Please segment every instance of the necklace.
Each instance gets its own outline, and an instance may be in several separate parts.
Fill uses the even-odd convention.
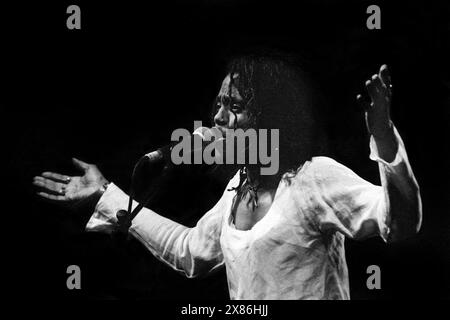
[[[246,167],[242,167],[240,170],[240,179],[239,184],[237,187],[233,187],[227,190],[230,191],[236,191],[238,196],[239,200],[243,199],[248,194],[249,198],[248,203],[252,202],[252,210],[254,211],[258,206],[258,195],[259,183],[255,184],[253,184],[249,181],[248,176],[248,172]]]

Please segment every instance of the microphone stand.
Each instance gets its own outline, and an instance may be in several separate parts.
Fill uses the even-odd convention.
[[[118,223],[118,228],[114,235],[118,242],[124,243],[128,237],[128,231],[134,218],[144,206],[148,205],[155,198],[157,186],[160,188],[164,181],[168,181],[169,173],[172,171],[173,165],[170,161],[167,161],[161,171],[153,180],[152,184],[143,197],[144,201],[140,202],[132,211],[132,206],[135,189],[135,182],[137,174],[145,164],[149,164],[159,163],[163,159],[160,152],[153,152],[151,156],[144,156],[137,162],[133,170],[130,187],[128,209],[122,209],[117,212],[116,216]],[[204,144],[201,148],[201,152],[203,152]],[[200,150],[195,150],[195,152],[199,152]],[[202,140],[203,145],[205,141]]]
[[[166,164],[156,176],[153,180],[152,184],[144,194],[143,199],[134,209],[132,209],[133,199],[135,196],[135,187],[137,175],[145,164],[148,164],[149,159],[146,157],[142,157],[135,165],[131,178],[129,197],[129,201],[127,210],[123,209],[117,211],[116,216],[118,223],[118,227],[113,234],[113,239],[119,244],[124,244],[128,238],[128,233],[133,220],[143,207],[149,204],[155,198],[157,189],[160,188],[164,181],[167,181],[171,168],[170,164]]]

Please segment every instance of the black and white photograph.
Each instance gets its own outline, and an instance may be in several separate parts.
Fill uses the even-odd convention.
[[[173,304],[170,318],[220,318],[235,314],[243,317],[278,318],[271,304],[276,300],[450,300],[450,189],[449,176],[450,40],[450,4],[445,1],[376,1],[300,0],[296,1],[210,0],[143,2],[72,1],[19,3],[4,8],[1,105],[6,156],[5,181],[6,278],[11,282],[10,295],[40,301],[147,301],[152,306]]]

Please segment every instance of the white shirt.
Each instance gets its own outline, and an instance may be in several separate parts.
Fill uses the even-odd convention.
[[[130,233],[147,247],[160,260],[189,277],[206,274],[226,265],[230,299],[350,299],[349,282],[344,247],[344,238],[361,239],[377,235],[388,241],[390,219],[395,207],[421,214],[421,203],[419,190],[408,160],[403,143],[396,129],[394,129],[399,148],[395,158],[390,164],[379,158],[375,142],[371,136],[371,159],[378,162],[382,186],[376,186],[361,178],[348,168],[328,157],[315,157],[303,164],[296,173],[286,173],[280,182],[272,204],[266,215],[248,231],[237,230],[232,222],[231,207],[236,192],[226,190],[239,184],[239,173],[231,179],[221,198],[213,208],[202,217],[194,228],[188,228],[163,217],[145,207],[133,220]],[[128,196],[115,185],[111,183],[99,201],[86,229],[90,231],[112,231],[117,224],[116,212],[127,207]],[[394,186],[402,192],[388,192]]]

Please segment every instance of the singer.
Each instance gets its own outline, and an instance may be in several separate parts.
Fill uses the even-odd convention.
[[[392,87],[386,64],[365,83],[371,102],[367,103],[361,94],[356,98],[365,108],[366,122],[370,137],[370,157],[379,167],[381,186],[374,185],[361,178],[348,168],[323,154],[327,142],[320,118],[316,112],[313,94],[306,74],[287,59],[270,56],[246,56],[233,59],[213,106],[213,122],[216,127],[225,133],[228,128],[279,129],[279,171],[272,175],[260,175],[260,164],[243,164],[230,181],[218,203],[202,217],[194,228],[188,228],[163,217],[146,207],[133,219],[129,233],[144,244],[152,254],[175,270],[191,277],[208,274],[226,265],[230,299],[350,299],[348,275],[344,249],[344,238],[362,239],[378,235],[387,242],[397,241],[414,235],[420,228],[422,217],[420,193],[401,138],[390,118]],[[84,172],[84,176],[74,177],[46,172],[34,179],[34,184],[42,189],[38,193],[41,197],[57,202],[76,204],[90,199],[98,202],[85,230],[110,232],[117,228],[116,212],[127,207],[128,196],[113,183],[109,183],[95,166],[75,159],[74,163]]]

